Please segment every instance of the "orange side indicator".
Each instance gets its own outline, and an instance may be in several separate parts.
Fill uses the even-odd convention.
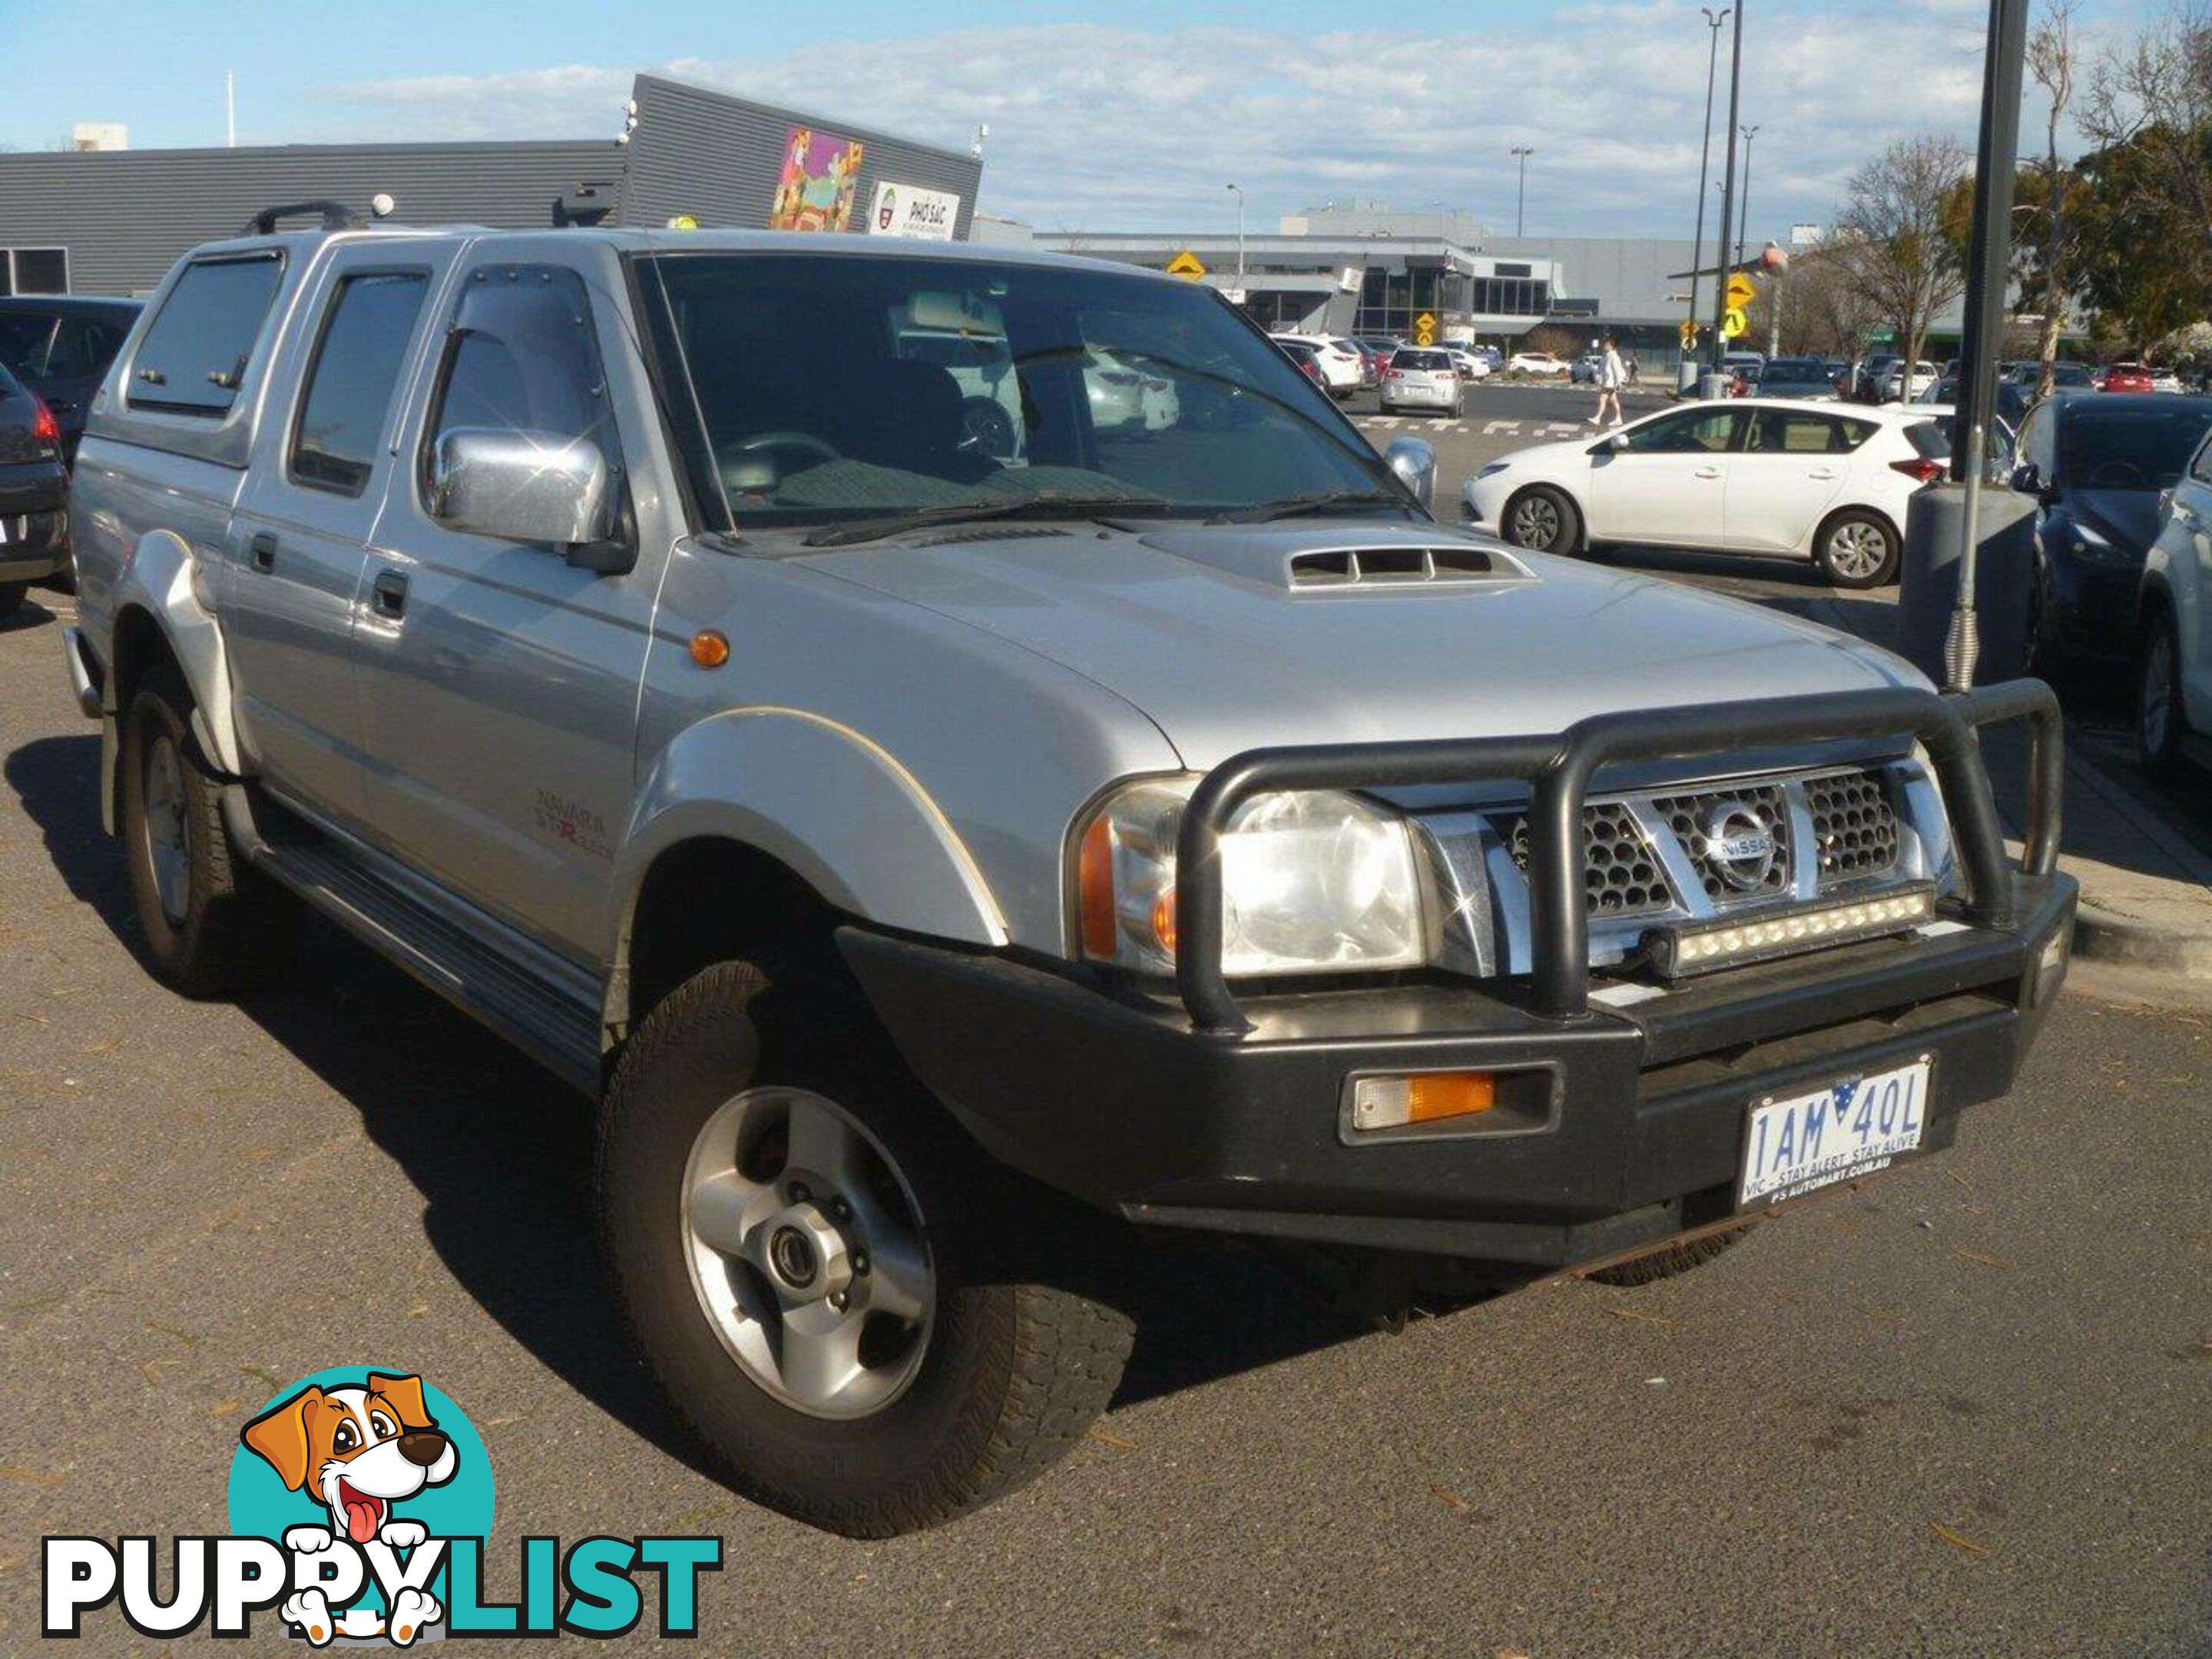
[[[1419,1074],[1407,1079],[1407,1121],[1418,1123],[1488,1111],[1496,1104],[1495,1076],[1486,1073]]]
[[[709,629],[696,633],[690,642],[690,654],[696,664],[704,668],[717,669],[727,663],[731,653],[730,643],[726,635],[719,630]]]

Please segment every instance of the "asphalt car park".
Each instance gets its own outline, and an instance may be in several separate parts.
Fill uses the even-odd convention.
[[[610,1324],[589,1225],[590,1109],[528,1062],[353,945],[311,927],[282,987],[235,1005],[184,1001],[150,982],[135,958],[122,860],[96,821],[97,738],[76,713],[57,659],[66,598],[40,590],[0,633],[0,875],[12,900],[0,927],[0,1651],[28,1648],[43,1533],[222,1530],[222,1482],[240,1417],[274,1388],[345,1352],[416,1370],[467,1402],[497,1464],[501,1534],[720,1533],[729,1564],[704,1594],[705,1650],[765,1656],[896,1644],[907,1653],[1278,1651],[1568,1655],[2200,1653],[2212,1635],[2201,1529],[2212,1495],[2203,1430],[2212,1384],[2202,1083],[2212,1058],[2208,1015],[2108,1001],[2083,971],[2012,1098],[1970,1114],[1954,1152],[1785,1215],[1697,1274],[1637,1291],[1565,1277],[1418,1319],[1397,1336],[1355,1325],[1280,1267],[1236,1251],[1152,1247],[1133,1276],[1146,1333],[1115,1407],[1075,1456],[1005,1503],[948,1528],[880,1544],[829,1538],[732,1498],[661,1411]],[[1498,387],[1457,423],[1401,420],[1439,443],[1439,492],[1587,396]],[[1808,572],[1782,563],[1623,550],[1608,558],[1771,603],[1818,598]],[[305,1272],[300,1239],[337,1240],[343,1274]]]

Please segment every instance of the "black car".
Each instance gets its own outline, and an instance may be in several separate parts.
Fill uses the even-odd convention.
[[[135,300],[47,295],[0,297],[0,365],[46,402],[61,428],[64,461],[72,463],[89,404],[143,307]]]
[[[2049,665],[2081,657],[2122,658],[2132,651],[2140,579],[2148,548],[2160,533],[2165,493],[2172,489],[2212,424],[2212,398],[2195,397],[2118,398],[2068,392],[2035,406],[2020,435],[2013,485],[2038,497],[2034,647],[2038,664]]]
[[[21,605],[30,583],[57,576],[70,566],[64,500],[66,476],[61,459],[61,431],[51,410],[3,368],[0,368],[0,620],[12,614]]]

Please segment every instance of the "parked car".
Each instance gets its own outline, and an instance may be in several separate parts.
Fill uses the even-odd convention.
[[[1405,342],[1395,337],[1370,335],[1355,337],[1356,341],[1366,356],[1367,363],[1377,383],[1391,356]]]
[[[1766,364],[1765,355],[1752,350],[1735,350],[1723,353],[1723,371],[1742,380],[1748,386],[1756,386],[1762,378]]]
[[[2046,400],[2033,410],[2021,434],[2014,486],[2035,498],[2034,659],[2045,668],[2084,657],[2118,659],[2130,654],[2138,640],[2138,600],[2146,555],[2160,534],[2163,492],[2175,489],[2212,422],[2212,399],[2186,397],[2117,399],[2079,395]]]
[[[1763,398],[1778,398],[1800,401],[1832,401],[1837,398],[1834,379],[1824,360],[1813,357],[1777,357],[1766,362],[1753,389],[1753,394]]]
[[[1128,361],[1114,352],[1093,348],[1083,376],[1093,426],[1103,432],[1134,424],[1152,431],[1172,426],[1180,417],[1179,396],[1173,379]],[[991,444],[984,452],[1001,459],[1021,453],[1020,410],[1000,405]],[[1018,379],[1012,388],[1018,397]]]
[[[2181,376],[2172,368],[2153,369],[2151,375],[2152,391],[2162,393],[2181,393],[2185,390]]]
[[[1507,362],[1507,372],[1511,374],[1545,376],[1566,376],[1571,374],[1571,364],[1548,352],[1525,352],[1513,355]]]
[[[2145,559],[2136,617],[2137,753],[2143,768],[2159,781],[2178,781],[2188,767],[2212,769],[2212,434],[2200,442],[2172,489],[2167,512]]]
[[[1570,368],[1570,381],[1573,384],[1595,384],[1603,371],[1605,354],[1601,351],[1585,351],[1575,359]]]
[[[1694,403],[1631,422],[1601,439],[1577,438],[1517,452],[1482,467],[1463,488],[1464,513],[1517,546],[1561,554],[1606,544],[1634,544],[1808,557],[1832,586],[1865,589],[1894,580],[1908,499],[1925,483],[1928,456],[1948,454],[1948,443],[1928,416],[1916,412],[1844,410],[1829,404],[1756,401]]]
[[[1349,337],[1322,337],[1323,343],[1349,356],[1356,367],[1359,377],[1358,385],[1362,390],[1372,390],[1379,382],[1380,368],[1365,346],[1358,339]]]
[[[2032,401],[2029,392],[2024,392],[2017,382],[2008,378],[1997,380],[1995,390],[1995,411],[2000,419],[2015,429],[2025,416]],[[1947,411],[1958,401],[1960,381],[1956,376],[1945,376],[1923,389],[1913,401],[1916,406],[1940,406]]]
[[[2106,370],[2100,390],[2110,393],[2149,393],[2155,389],[2153,374],[2143,364],[2134,362],[2119,362],[2112,365]]]
[[[1490,364],[1486,359],[1463,348],[1446,346],[1447,354],[1450,356],[1464,380],[1473,382],[1486,379],[1492,372]]]
[[[1334,398],[1348,398],[1361,388],[1364,372],[1364,355],[1358,346],[1330,337],[1281,335],[1273,337],[1279,342],[1297,341],[1310,346],[1324,386]]]
[[[1932,362],[1923,360],[1914,362],[1908,374],[1902,360],[1898,360],[1884,373],[1880,382],[1879,401],[1882,403],[1911,402],[1942,379]]]
[[[70,567],[68,519],[64,506],[66,472],[62,459],[62,430],[51,409],[3,368],[0,368],[0,621],[19,610],[31,585],[64,574]]]
[[[64,465],[72,464],[83,424],[84,413],[141,307],[141,301],[84,295],[0,295],[0,365],[44,402],[59,425]]]
[[[1328,390],[1320,363],[1318,348],[1310,340],[1291,337],[1271,337],[1273,342],[1286,358],[1292,362],[1305,377],[1325,392]]]
[[[1466,382],[1451,352],[1441,348],[1401,347],[1384,372],[1379,392],[1381,412],[1390,415],[1407,408],[1432,410],[1457,418],[1464,414]]]
[[[2026,399],[2033,400],[2041,382],[2041,364],[2038,360],[2005,365],[2002,384],[2017,389]],[[2052,364],[2053,391],[2096,390],[2088,366],[2068,362],[2058,362]]]
[[[1384,457],[1216,296],[1166,274],[1008,248],[728,231],[410,229],[390,226],[239,237],[191,251],[163,281],[92,409],[71,498],[82,526],[80,623],[63,636],[70,691],[101,730],[97,785],[151,971],[193,996],[222,996],[276,965],[289,894],[407,969],[596,1101],[594,1192],[613,1301],[561,1299],[578,1352],[626,1329],[702,1453],[752,1498],[823,1528],[877,1537],[952,1519],[1036,1475],[1084,1437],[1132,1350],[1126,1234],[1154,1226],[1292,1243],[1379,1311],[1451,1282],[1588,1264],[1618,1284],[1692,1269],[1777,1204],[1953,1145],[1963,1109],[2008,1089],[2063,982],[2075,900],[2048,814],[2008,862],[1972,731],[2051,704],[2033,684],[1942,697],[1889,653],[1796,617],[1531,552],[1431,520],[1435,451],[1404,437]],[[896,340],[960,319],[1022,363],[1020,465],[962,449],[959,386]],[[1083,368],[1097,352],[1175,381],[1182,420],[1094,428]],[[436,1063],[365,1029],[387,1072]],[[2056,742],[2037,745],[2037,799],[2058,792]]]

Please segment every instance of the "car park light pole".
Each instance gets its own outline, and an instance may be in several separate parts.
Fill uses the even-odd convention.
[[[1243,288],[1246,272],[1245,242],[1245,196],[1241,185],[1231,182],[1224,187],[1236,196],[1237,206],[1237,273],[1239,289]]]
[[[1717,67],[1718,33],[1730,15],[1730,8],[1700,7],[1709,30],[1709,62],[1692,264],[1689,321],[1693,331],[1698,313],[1699,280],[1709,178],[1711,131]],[[1692,355],[1694,335],[1686,348],[1686,357]],[[1686,388],[1693,380],[1679,383]],[[1691,362],[1691,374],[1694,377],[1694,362]]]
[[[1744,156],[1742,179],[1741,189],[1735,252],[1736,263],[1740,265],[1744,262],[1747,239],[1749,191],[1752,167],[1753,142],[1760,128],[1756,125],[1743,127]]]
[[[1718,242],[1719,259],[1715,289],[1710,370],[1716,378],[1722,374],[1726,343],[1722,333],[1728,307],[1725,277],[1729,228],[1732,221],[1735,187],[1736,143],[1739,125],[1743,11],[1747,0],[1736,0],[1733,11],[1730,94],[1729,102],[1728,131]]]
[[[1517,145],[1511,148],[1510,153],[1518,161],[1519,178],[1516,191],[1516,238],[1519,239],[1525,234],[1525,189],[1527,158],[1535,151],[1533,146]]]

